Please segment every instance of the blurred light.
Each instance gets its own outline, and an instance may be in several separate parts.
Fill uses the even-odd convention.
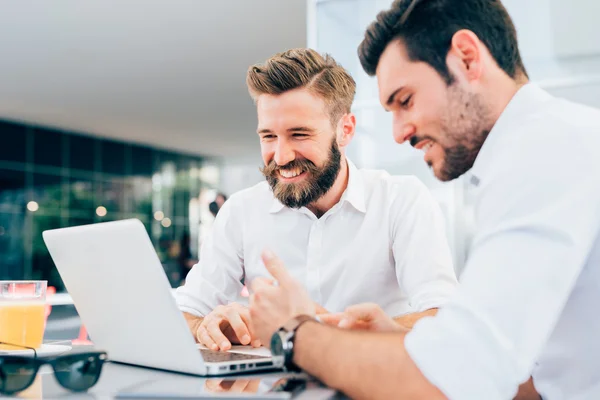
[[[38,203],[34,201],[30,201],[27,205],[27,209],[32,212],[38,211],[39,207]]]
[[[171,226],[171,220],[168,218],[164,218],[161,223],[163,227],[167,228]]]
[[[161,211],[156,211],[154,214],[154,216],[155,220],[160,221],[162,221],[164,218],[164,213]]]
[[[216,166],[210,165],[206,165],[201,168],[200,173],[200,179],[206,183],[213,185],[217,185],[219,181],[219,174],[220,176],[219,168]]]
[[[152,178],[152,186],[154,191],[160,191],[162,187],[162,179],[160,174],[159,173],[155,173]]]
[[[96,214],[101,217],[103,217],[107,215],[107,209],[103,206],[98,206],[96,210]]]

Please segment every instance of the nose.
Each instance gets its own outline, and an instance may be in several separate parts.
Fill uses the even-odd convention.
[[[279,139],[276,147],[274,156],[274,160],[277,165],[282,166],[287,164],[295,159],[295,151],[285,139]]]
[[[393,117],[393,133],[394,139],[397,143],[401,144],[410,139],[416,134],[416,130],[413,124],[401,119],[398,114],[395,113]]]

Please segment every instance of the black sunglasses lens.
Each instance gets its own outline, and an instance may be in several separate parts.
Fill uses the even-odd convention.
[[[91,354],[86,353],[82,354],[77,354],[61,357],[53,362],[56,377],[59,383],[64,387],[73,391],[84,391],[90,388],[96,384],[100,376],[103,363],[105,359],[105,354]]]
[[[31,385],[35,378],[37,371],[37,364],[33,359],[29,358],[13,357],[7,356],[5,357],[0,357],[0,393],[10,395],[17,393],[24,390]]]

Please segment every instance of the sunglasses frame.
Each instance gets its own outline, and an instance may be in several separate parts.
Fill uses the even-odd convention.
[[[0,368],[4,360],[16,360],[23,361],[33,368],[30,381],[23,387],[16,391],[4,391],[0,385],[0,394],[7,395],[13,395],[29,388],[34,382],[38,374],[40,367],[47,364],[52,367],[54,377],[61,386],[66,389],[73,392],[81,392],[86,391],[93,387],[97,382],[101,374],[103,365],[107,360],[107,353],[103,351],[93,351],[67,354],[51,357],[38,358],[37,353],[34,349],[30,349],[34,351],[34,357],[15,355],[0,355]],[[65,386],[58,377],[58,373],[62,373],[62,371],[57,371],[57,364],[66,358],[74,358],[79,361],[93,356],[99,364],[98,373],[92,385],[88,387],[80,389],[75,389]],[[0,381],[3,379],[0,376]]]

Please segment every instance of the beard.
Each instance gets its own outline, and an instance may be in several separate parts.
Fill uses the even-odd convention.
[[[442,120],[443,141],[438,141],[444,152],[444,157],[442,165],[439,171],[435,171],[436,177],[442,181],[450,181],[459,177],[471,169],[484,142],[489,134],[491,128],[488,108],[480,95],[468,92],[461,88],[456,81],[449,86],[448,97],[448,112]]]
[[[328,192],[333,185],[338,175],[341,168],[341,154],[335,138],[333,139],[328,158],[322,167],[318,167],[311,161],[304,159],[296,159],[285,165],[279,166],[273,161],[261,169],[275,196],[281,203],[288,207],[297,209],[307,206],[316,201]],[[279,170],[293,170],[298,169],[301,173],[305,173],[306,175],[303,181],[296,183],[285,183],[280,181],[279,176]]]

